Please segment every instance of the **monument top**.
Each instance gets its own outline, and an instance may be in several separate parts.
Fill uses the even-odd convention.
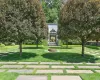
[[[49,34],[52,30],[56,32],[58,31],[58,25],[56,24],[48,24],[48,28]]]

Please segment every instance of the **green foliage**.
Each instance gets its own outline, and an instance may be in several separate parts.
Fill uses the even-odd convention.
[[[58,21],[58,17],[61,5],[61,0],[49,0],[51,1],[46,0],[42,0],[42,4],[46,17],[47,24],[48,23],[57,23]]]
[[[11,43],[11,46],[15,46],[16,44],[15,43]]]
[[[71,45],[81,45],[82,44],[80,39],[72,39],[74,40],[69,40],[69,45],[71,42]]]
[[[44,39],[43,41],[42,39],[42,45],[47,46],[48,46],[48,40]]]
[[[13,46],[17,45],[13,42],[2,42],[4,43],[0,43],[1,46],[2,44],[6,46],[11,46],[9,45]]]
[[[97,1],[88,0],[84,2],[84,0],[69,0],[63,8],[62,8],[60,17],[59,22],[60,22],[59,26],[60,30],[61,30],[59,34],[63,34],[65,36],[70,35],[68,36],[70,39],[71,35],[73,37],[77,37],[81,39],[84,38],[84,39],[88,39],[90,37],[91,33],[93,30],[94,29],[96,29],[96,22],[98,18],[97,18],[99,15],[99,9],[100,7],[96,6],[100,3],[100,1],[97,2]]]
[[[26,40],[22,43],[27,45],[29,45],[27,44],[31,45],[35,43],[35,41],[33,40]]]
[[[62,40],[58,40],[59,42],[58,43],[61,47],[63,44]]]
[[[81,41],[80,41],[77,39],[72,39],[74,40],[69,40],[68,42],[65,40],[59,40],[59,45],[81,45]]]
[[[0,47],[5,47],[5,45],[6,44],[0,43]]]
[[[1,15],[0,19],[1,23],[0,21],[0,30],[1,30],[0,32],[2,36],[1,38],[0,36],[0,40],[4,41],[3,40],[5,39],[7,41],[17,42],[20,46],[20,54],[22,51],[22,42],[26,40],[33,40],[38,41],[37,44],[38,46],[38,43],[41,39],[46,37],[47,33],[47,27],[45,18],[44,13],[42,9],[42,6],[41,6],[39,1],[37,0],[6,0],[5,2],[5,0],[0,3],[0,17]]]
[[[82,43],[82,57],[84,54],[84,49],[85,43],[86,41],[91,39],[92,37],[90,36],[94,33],[92,33],[93,31],[98,29],[99,28],[95,26],[97,26],[98,18],[100,12],[99,8],[100,10],[100,6],[97,6],[100,4],[100,0],[94,0],[96,1],[90,0],[85,0],[87,1],[81,0],[68,0],[64,7],[62,9],[60,13],[59,20],[59,32],[58,30],[59,38],[63,39],[61,40],[76,39],[80,39]]]
[[[5,24],[4,24],[6,28],[4,32],[5,32],[7,33],[5,34],[6,33],[2,33],[6,35],[5,37],[8,39],[6,40],[13,41],[17,41],[18,43],[24,41],[27,37],[27,35],[28,37],[30,33],[29,29],[30,29],[29,23],[30,24],[29,20],[24,17],[26,17],[28,8],[27,7],[29,6],[25,5],[27,3],[23,0],[16,0],[18,1],[12,0],[7,0],[3,2],[7,4],[5,4],[1,3],[4,4],[0,7],[4,7],[2,9],[2,11],[3,9],[2,14],[5,14],[3,18],[6,18],[4,20]]]

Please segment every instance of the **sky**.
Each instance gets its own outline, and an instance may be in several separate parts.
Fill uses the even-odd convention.
[[[56,24],[50,24],[48,25],[49,31],[50,32],[53,28],[56,32],[58,28],[58,26]]]

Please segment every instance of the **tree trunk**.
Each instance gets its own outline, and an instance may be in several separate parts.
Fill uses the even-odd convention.
[[[84,57],[85,45],[85,39],[84,38],[80,41],[82,41],[82,56]]]
[[[19,48],[20,56],[22,56],[22,42],[19,43]]]
[[[66,40],[66,48],[68,48],[68,40]]]
[[[98,41],[100,40],[96,40],[96,46],[98,46]]]
[[[38,43],[39,43],[37,38],[36,43],[36,48],[38,48]]]

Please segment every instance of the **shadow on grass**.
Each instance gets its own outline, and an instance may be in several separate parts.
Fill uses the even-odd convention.
[[[0,56],[0,61],[18,61],[28,59],[33,58],[37,56],[35,53],[32,53],[28,52],[30,53],[26,52],[28,53],[24,52],[23,53],[21,57],[20,58],[19,52],[13,53],[15,52],[11,53],[7,53],[9,54],[6,56]]]
[[[67,53],[61,52],[57,52],[59,53],[48,53],[41,55],[45,58],[46,58],[54,60],[58,60],[67,62],[72,63],[77,63],[84,62],[88,62],[95,63],[96,60],[99,60],[99,58],[95,58],[94,56],[86,54],[84,55],[86,56],[82,57],[81,54],[75,53],[71,53],[65,52]]]
[[[8,55],[8,53],[0,53],[0,56],[4,55]]]
[[[100,50],[99,47],[95,46],[86,46],[86,47],[91,49]]]
[[[42,47],[37,47],[39,48],[35,47],[23,47],[23,49],[45,49]]]
[[[55,49],[74,49],[71,47],[67,47],[69,48],[65,47],[50,47],[48,48]]]

